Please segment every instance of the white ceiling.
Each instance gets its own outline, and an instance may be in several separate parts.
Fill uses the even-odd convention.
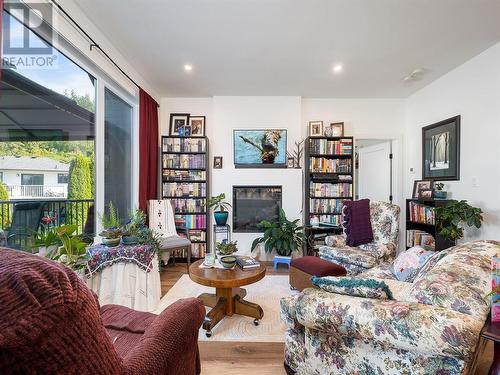
[[[296,95],[306,97],[334,97],[341,98],[364,97],[405,97],[491,46],[500,40],[500,0],[135,0],[78,0],[77,4],[153,87],[163,96],[195,97],[221,95]],[[401,80],[415,68],[426,68],[424,79],[408,84]],[[335,63],[343,63],[343,73],[333,75],[332,68]],[[182,67],[187,63],[192,64],[194,70],[188,74]]]

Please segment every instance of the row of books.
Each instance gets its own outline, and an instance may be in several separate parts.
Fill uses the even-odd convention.
[[[311,154],[348,155],[352,155],[353,149],[353,144],[351,139],[332,140],[320,139],[310,139],[310,152]]]
[[[427,224],[433,225],[435,224],[435,220],[434,207],[429,206],[415,202],[411,201],[409,204],[409,208],[410,220],[411,222]]]
[[[320,226],[321,225],[338,226],[340,226],[341,222],[341,215],[310,215],[310,218],[314,217],[312,216],[318,217]]]
[[[163,138],[163,146],[162,148],[163,152],[206,152],[206,139],[184,138]]]
[[[350,173],[351,171],[352,164],[350,159],[331,159],[320,157],[310,157],[310,171],[314,173],[318,172],[325,173]]]
[[[202,181],[206,180],[206,171],[196,170],[179,170],[167,169],[163,171],[163,181],[173,181],[194,180],[200,180]]]
[[[321,213],[339,213],[341,212],[343,200],[337,199],[310,199],[310,209],[309,207],[310,212]]]
[[[190,241],[198,241],[196,242],[206,241],[206,231],[204,230],[188,230],[188,237]]]
[[[406,247],[420,246],[427,250],[435,250],[435,240],[434,236],[426,232],[418,230],[406,230]]]
[[[206,197],[206,183],[188,183],[164,182],[163,185],[163,196],[166,198],[170,198],[193,197],[193,198],[200,197]]]
[[[310,195],[313,197],[352,197],[353,193],[353,188],[352,183],[320,183],[310,182]]]
[[[191,252],[192,250],[191,256],[195,258],[201,258],[205,257],[206,249],[206,244],[204,243],[194,243],[193,242]]]
[[[197,212],[198,213],[206,211],[206,199],[172,199],[171,202],[174,209],[174,212],[179,213],[193,213]]]
[[[206,215],[200,214],[195,215],[185,214],[175,214],[175,223],[176,227],[190,229],[206,229]]]
[[[190,155],[188,154],[184,155],[172,154],[163,154],[163,168],[205,168],[205,154],[200,154]]]

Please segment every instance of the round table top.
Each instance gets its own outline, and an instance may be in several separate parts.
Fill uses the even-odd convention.
[[[260,280],[265,276],[266,270],[266,264],[261,263],[259,268],[256,268],[248,270],[243,270],[237,264],[233,270],[210,268],[200,268],[199,266],[204,262],[203,258],[189,265],[189,277],[195,282],[202,285],[219,288],[232,288],[251,284]]]

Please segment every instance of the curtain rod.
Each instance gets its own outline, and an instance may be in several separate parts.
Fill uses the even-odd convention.
[[[55,4],[58,9],[67,17],[80,32],[84,34],[87,39],[91,41],[90,48],[90,52],[95,48],[99,50],[122,74],[139,89],[141,88],[114,60],[101,48],[88,33],[68,14],[56,0],[51,0],[51,2]]]

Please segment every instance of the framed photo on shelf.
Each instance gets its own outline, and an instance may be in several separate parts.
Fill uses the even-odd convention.
[[[422,179],[448,180],[460,180],[460,126],[461,116],[456,116],[422,128]]]
[[[223,157],[221,156],[214,156],[213,164],[213,168],[216,169],[222,169],[223,165]]]
[[[423,188],[425,189],[420,189],[418,192],[418,199],[421,200],[432,200],[434,195],[433,192],[435,191],[432,189]]]
[[[287,164],[286,154],[287,144],[287,129],[235,129],[233,132],[233,141],[234,163],[236,168],[286,168]]]
[[[205,116],[190,116],[189,119],[189,125],[191,133],[191,137],[201,137],[205,136]]]
[[[335,123],[331,123],[329,126],[329,127],[331,130],[332,137],[343,137],[344,135],[344,122],[339,122]]]
[[[413,189],[412,198],[417,199],[421,198],[420,197],[420,190],[433,190],[433,188],[434,184],[432,180],[415,180]]]
[[[293,157],[288,157],[287,160],[287,168],[295,168],[295,158]]]
[[[191,136],[191,129],[189,125],[189,120],[190,114],[182,113],[170,113],[170,121],[169,134],[172,136]]]
[[[323,121],[310,121],[309,124],[309,136],[314,137],[319,137],[323,136]]]

